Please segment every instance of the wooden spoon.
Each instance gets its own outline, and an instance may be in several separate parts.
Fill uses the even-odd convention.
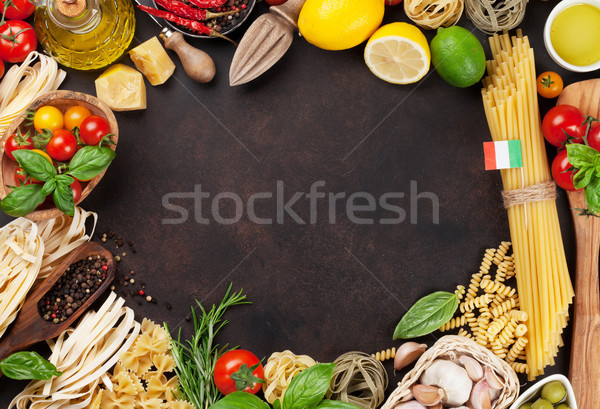
[[[571,356],[569,377],[573,387],[578,407],[584,409],[597,407],[600,400],[600,299],[598,266],[600,246],[600,218],[581,216],[575,208],[587,208],[583,191],[567,192],[573,218],[576,238],[576,266],[574,314]],[[583,114],[592,116],[596,118],[600,117],[600,79],[593,79],[572,84],[564,89],[558,99],[557,104],[568,104],[579,108]]]
[[[105,247],[95,242],[89,242],[83,244],[71,252],[60,265],[56,267],[53,271],[27,298],[11,330],[4,336],[4,340],[0,344],[0,361],[15,352],[20,351],[36,343],[58,336],[89,308],[92,303],[108,288],[114,277],[115,263],[113,256]],[[38,308],[38,302],[52,287],[71,264],[87,257],[99,255],[107,260],[106,278],[95,292],[69,317],[61,323],[57,324],[43,320]]]

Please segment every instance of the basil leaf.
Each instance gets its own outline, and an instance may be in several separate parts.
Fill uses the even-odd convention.
[[[329,387],[334,370],[335,364],[332,363],[328,364],[317,364],[301,372],[293,378],[284,396],[283,401],[282,409],[313,409],[323,398]]]
[[[55,376],[60,376],[63,374],[57,371],[56,367],[35,352],[24,351],[13,354],[7,358],[0,362],[0,369],[4,375],[10,378],[18,380],[49,380]]]
[[[569,161],[575,168],[580,169],[586,166],[590,166],[595,164],[595,158],[600,157],[600,152],[588,146],[581,144],[566,144],[567,156]]]
[[[273,403],[273,409],[281,409],[281,403],[280,399],[276,399]]]
[[[85,146],[76,153],[71,160],[67,174],[79,180],[88,180],[96,176],[106,169],[115,157],[116,155],[114,151],[107,147]]]
[[[69,185],[59,183],[53,193],[53,200],[57,208],[66,214],[72,217],[74,216],[74,201],[72,189]]]
[[[589,211],[593,214],[598,214],[600,211],[600,178],[594,178],[589,185],[586,186],[585,191],[586,203]]]
[[[325,399],[320,402],[315,408],[316,409],[327,409],[331,408],[336,409],[357,409],[358,407],[352,404],[345,402],[334,400],[329,400]]]
[[[573,183],[575,188],[578,189],[585,188],[591,181],[595,174],[595,171],[591,167],[587,166],[578,170],[573,176]]]
[[[32,184],[30,185],[25,185],[12,190],[0,203],[0,208],[7,214],[14,217],[22,217],[32,212],[40,204],[44,201],[45,197],[42,193],[42,186],[37,184]]]
[[[13,155],[19,164],[27,174],[34,178],[44,182],[53,178],[57,175],[57,171],[44,155],[30,150],[21,150],[13,151]]]
[[[57,175],[55,178],[56,182],[60,184],[69,185],[73,183],[74,182],[74,178],[70,176],[62,174],[63,175]]]
[[[450,320],[458,307],[459,302],[457,294],[440,291],[428,295],[417,301],[406,313],[396,327],[393,335],[393,339],[404,338],[402,339],[414,338],[428,334],[437,329]]]
[[[237,391],[227,395],[216,403],[211,405],[209,409],[270,409],[268,404],[255,395],[245,392],[241,392]]]
[[[52,193],[56,187],[58,182],[54,179],[49,179],[51,180],[46,181],[43,186],[41,192],[44,197]]]

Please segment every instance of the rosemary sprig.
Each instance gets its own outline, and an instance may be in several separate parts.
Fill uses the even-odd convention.
[[[231,294],[232,284],[230,284],[219,306],[215,305],[207,312],[198,300],[195,300],[202,314],[197,315],[194,306],[192,312],[194,327],[194,334],[191,339],[186,340],[184,344],[181,340],[181,328],[176,341],[171,335],[172,354],[176,364],[175,370],[180,385],[175,396],[178,399],[186,400],[197,409],[207,409],[221,398],[221,394],[216,387],[213,380],[213,374],[215,365],[220,356],[225,352],[227,345],[221,348],[215,342],[216,335],[229,321],[221,319],[228,307],[245,304],[250,304],[241,291]],[[164,327],[168,330],[166,322]]]

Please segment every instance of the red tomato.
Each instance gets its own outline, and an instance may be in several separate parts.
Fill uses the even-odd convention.
[[[599,151],[600,151],[600,122],[593,122],[590,129],[588,133],[587,139],[589,146]]]
[[[48,154],[54,159],[58,161],[63,162],[70,160],[77,151],[77,142],[75,136],[70,132],[64,129],[59,129],[52,132],[52,137],[46,147]]]
[[[269,6],[280,5],[286,2],[288,0],[265,0],[265,1]]]
[[[8,137],[5,143],[5,152],[11,160],[16,161],[15,157],[13,156],[13,152],[17,150],[29,150],[35,148],[32,139],[27,134],[22,136],[19,132]]]
[[[568,191],[574,191],[576,190],[573,183],[573,170],[567,170],[573,167],[572,166],[569,161],[567,155],[567,149],[562,149],[564,150],[559,151],[552,163],[551,170],[552,175],[555,182],[562,188]]]
[[[390,6],[396,5],[401,3],[403,1],[401,0],[385,0],[385,5]]]
[[[14,169],[14,174],[15,186],[20,186],[32,184],[40,184],[43,183],[35,179],[28,175],[27,174],[21,167],[18,167]]]
[[[566,133],[573,138],[571,142],[578,143],[582,143],[586,128],[583,124],[585,117],[577,108],[570,105],[558,105],[549,110],[542,121],[542,129],[544,136],[548,142],[555,146],[560,147],[564,145],[567,139]]]
[[[100,116],[95,115],[91,115],[84,119],[81,123],[79,131],[80,132],[80,136],[84,143],[91,145],[98,145],[103,137],[111,133],[110,126],[107,120]]]
[[[7,62],[14,63],[19,63],[24,61],[30,52],[35,51],[37,47],[37,38],[34,30],[32,26],[26,22],[19,20],[11,20],[4,23],[0,28],[0,59]]]
[[[236,374],[245,380],[246,386],[242,391],[255,394],[261,389],[261,380],[264,380],[264,369],[258,358],[253,354],[246,350],[233,350],[227,352],[220,357],[215,366],[214,371],[214,378],[215,384],[219,391],[224,395],[237,391],[236,385],[236,381],[231,379],[231,374]],[[246,365],[245,371],[239,367]]]
[[[0,78],[2,78],[4,74],[5,70],[5,68],[4,64],[1,59],[0,62]]]
[[[74,203],[76,203],[80,200],[82,192],[82,187],[80,183],[77,179],[74,179],[74,182],[70,185],[73,192]]]
[[[8,1],[9,5],[4,13],[5,3],[6,1],[0,0],[0,9],[4,14],[5,18],[10,19],[23,20],[27,18],[32,15],[35,10],[35,6],[27,0],[12,0]]]

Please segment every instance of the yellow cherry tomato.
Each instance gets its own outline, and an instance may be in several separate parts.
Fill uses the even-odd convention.
[[[32,151],[40,154],[47,158],[51,165],[52,164],[53,166],[53,162],[49,154],[42,150],[38,149],[32,149]]]
[[[33,121],[35,129],[39,132],[42,132],[43,129],[48,129],[52,131],[63,128],[64,121],[62,112],[57,108],[53,106],[47,105],[46,106],[40,107],[35,113]]]
[[[540,96],[547,98],[555,98],[562,92],[563,88],[563,81],[561,77],[555,72],[548,71],[544,72],[537,77],[537,90]]]
[[[66,111],[64,115],[64,125],[67,130],[72,131],[75,127],[79,127],[85,118],[90,117],[91,113],[86,107],[80,106],[73,106]]]

